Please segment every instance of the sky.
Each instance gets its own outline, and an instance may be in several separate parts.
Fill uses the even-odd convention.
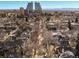
[[[41,6],[43,9],[47,9],[60,8],[79,8],[79,1],[39,1]],[[24,7],[26,10],[27,5],[29,1],[0,1],[0,9],[19,9],[20,7]],[[35,2],[34,0],[33,3]]]

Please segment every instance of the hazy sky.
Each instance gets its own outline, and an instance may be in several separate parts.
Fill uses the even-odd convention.
[[[76,2],[72,1],[39,1],[43,9],[47,9],[60,8],[79,8],[79,1],[74,1]],[[0,9],[17,9],[21,7],[22,7],[26,8],[28,3],[28,1],[0,1]],[[33,3],[34,3],[34,2],[33,1]]]

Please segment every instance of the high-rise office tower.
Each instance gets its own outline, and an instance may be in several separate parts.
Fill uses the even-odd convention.
[[[22,7],[20,7],[20,15],[23,16],[24,16],[24,8]]]
[[[32,12],[33,12],[33,2],[29,2],[26,9],[28,13],[29,11],[29,13]]]
[[[41,12],[42,10],[40,3],[36,2],[35,3],[35,12]]]

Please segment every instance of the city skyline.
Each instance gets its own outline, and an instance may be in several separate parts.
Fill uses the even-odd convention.
[[[48,9],[61,8],[79,8],[79,1],[39,1],[40,5],[41,5],[42,9]],[[26,9],[28,2],[31,2],[29,1],[0,1],[0,9],[20,9],[18,8],[23,7],[25,9]],[[35,3],[35,1],[32,2]]]

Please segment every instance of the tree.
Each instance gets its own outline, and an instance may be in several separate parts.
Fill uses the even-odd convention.
[[[76,51],[75,56],[78,56],[79,58],[79,32],[77,35],[77,42],[76,40],[77,44],[75,49]]]
[[[79,58],[79,41],[78,41],[75,49],[76,51],[75,57],[76,56],[78,56]]]
[[[26,17],[26,22],[28,22],[28,17]]]
[[[76,24],[78,22],[78,18],[76,18],[75,20]]]
[[[49,21],[50,20],[50,16],[49,18],[48,16],[46,21]]]
[[[6,13],[2,13],[1,15],[2,17],[6,17]]]
[[[72,28],[70,20],[68,22],[68,27],[70,31]]]

